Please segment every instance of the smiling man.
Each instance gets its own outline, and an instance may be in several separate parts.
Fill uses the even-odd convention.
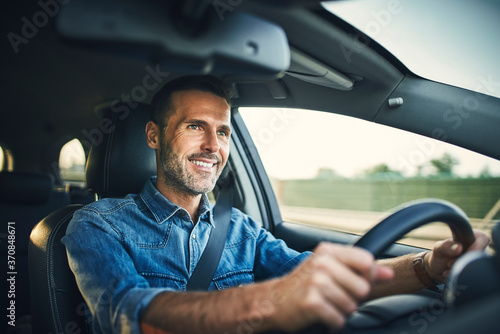
[[[149,146],[157,151],[158,176],[157,189],[173,202],[186,209],[195,222],[199,203],[191,201],[191,197],[199,198],[213,189],[220,174],[227,161],[229,153],[229,140],[231,132],[230,124],[229,87],[223,87],[219,95],[226,94],[226,99],[211,92],[199,91],[203,88],[172,92],[169,85],[159,94],[153,102],[154,106],[153,120],[147,124],[146,133]],[[163,100],[172,94],[170,102]],[[179,90],[183,85],[173,86]]]
[[[463,251],[462,246],[450,240],[439,242],[432,251],[420,256],[422,267],[418,277],[412,264],[415,254],[378,263],[372,255],[361,249],[325,243],[320,244],[313,253],[299,253],[287,247],[284,242],[276,239],[251,218],[234,208],[221,260],[207,292],[186,292],[186,285],[196,266],[214,228],[213,215],[206,193],[212,190],[229,157],[231,88],[228,84],[212,76],[187,76],[169,82],[154,96],[151,120],[146,127],[147,144],[156,151],[157,176],[148,180],[140,194],[131,194],[122,199],[107,198],[91,204],[76,212],[63,240],[66,245],[70,264],[91,313],[91,327],[97,333],[236,333],[244,331],[257,333],[273,329],[292,331],[320,321],[333,329],[339,329],[361,301],[390,293],[413,292],[444,279],[452,264]],[[482,249],[488,244],[488,237],[478,233],[476,242],[470,249]]]

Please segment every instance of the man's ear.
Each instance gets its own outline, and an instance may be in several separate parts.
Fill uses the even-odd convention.
[[[159,149],[160,147],[160,130],[158,126],[152,121],[149,121],[146,126],[145,130],[148,146],[153,149]]]

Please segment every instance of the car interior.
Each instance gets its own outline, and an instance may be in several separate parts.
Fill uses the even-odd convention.
[[[156,173],[155,154],[146,144],[144,129],[149,119],[149,104],[155,92],[168,81],[186,74],[214,74],[231,82],[236,92],[231,111],[231,152],[227,167],[235,177],[234,206],[261,223],[263,227],[298,251],[312,250],[322,241],[361,246],[380,258],[389,258],[426,250],[430,246],[397,242],[409,232],[429,223],[442,222],[450,235],[467,244],[471,242],[472,230],[468,214],[430,190],[434,199],[418,199],[376,217],[383,223],[356,233],[322,225],[303,224],[289,218],[283,193],[291,183],[278,183],[263,156],[275,146],[262,145],[263,127],[251,128],[249,118],[253,107],[271,110],[302,109],[329,116],[335,114],[409,132],[471,150],[497,163],[500,158],[500,93],[487,94],[420,76],[374,39],[327,8],[323,2],[313,0],[169,1],[144,0],[30,1],[6,3],[2,14],[2,95],[7,107],[0,114],[0,214],[2,227],[0,242],[4,260],[1,289],[5,314],[2,326],[3,333],[90,333],[84,302],[67,262],[66,249],[60,241],[75,210],[98,199],[139,192],[146,179]],[[415,294],[396,295],[366,302],[349,318],[344,333],[495,333],[500,327],[500,260],[498,256],[500,185],[497,176],[483,180],[492,187],[482,193],[460,183],[459,191],[477,196],[477,202],[485,202],[486,228],[492,240],[488,251],[468,253],[456,261],[449,279],[439,291],[423,290]],[[80,142],[86,167],[81,179],[67,181],[60,155],[64,145],[75,138]],[[330,142],[315,140],[323,155],[332,155],[335,146],[348,147],[353,140]],[[289,124],[290,114],[278,114],[283,127],[266,123],[276,138]],[[302,127],[294,136],[317,138],[316,128]],[[375,140],[362,130],[354,136],[361,144]],[[325,333],[329,330],[320,325],[305,329],[302,333]],[[278,150],[294,147],[294,142],[276,140]],[[298,148],[290,162],[307,154]],[[495,77],[489,87],[496,87]],[[359,154],[350,152],[352,160]],[[312,208],[318,213],[325,208]]]

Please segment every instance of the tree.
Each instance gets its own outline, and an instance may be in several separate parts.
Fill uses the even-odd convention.
[[[491,178],[492,176],[492,175],[488,166],[486,165],[481,171],[479,175],[479,178]]]
[[[332,169],[327,167],[322,167],[318,169],[316,177],[318,179],[333,179],[341,177]]]
[[[381,178],[379,177],[388,178],[401,178],[403,174],[399,171],[392,170],[388,165],[384,163],[379,164],[367,169],[364,171],[365,175],[371,178]]]
[[[388,173],[393,172],[385,163],[381,163],[365,170],[365,174],[368,175],[379,174],[384,173]]]
[[[453,175],[453,168],[460,163],[459,162],[458,160],[447,153],[446,153],[440,158],[431,160],[430,162],[434,168],[436,168],[438,174]]]

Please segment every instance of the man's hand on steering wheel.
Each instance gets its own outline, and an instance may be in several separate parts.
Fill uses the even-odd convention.
[[[377,265],[372,254],[362,249],[328,243],[321,243],[315,250],[313,255],[288,275],[276,280],[272,289],[275,296],[279,296],[275,316],[275,321],[282,330],[293,331],[317,323],[322,323],[332,329],[338,329],[342,328],[347,317],[357,309],[358,303],[366,298],[370,292],[372,283],[392,280],[393,272],[391,268]]]
[[[460,255],[464,252],[463,246],[451,238],[445,240],[439,241],[435,244],[432,251],[427,254],[424,259],[425,267],[429,275],[434,281],[443,282],[448,276],[453,265]],[[474,232],[476,239],[474,243],[467,249],[465,251],[480,250],[484,250],[488,245],[490,241],[489,237],[483,232],[475,230]]]

